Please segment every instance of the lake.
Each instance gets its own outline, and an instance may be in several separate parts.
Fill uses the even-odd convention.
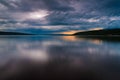
[[[102,80],[120,80],[120,41],[105,40],[99,39],[82,38],[73,36],[47,36],[42,35],[44,36],[0,36],[0,80],[52,80]]]

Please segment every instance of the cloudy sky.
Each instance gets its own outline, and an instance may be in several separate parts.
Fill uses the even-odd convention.
[[[44,33],[45,31],[49,32],[58,31],[80,30],[83,30],[95,28],[119,28],[120,24],[120,0],[0,0],[0,29],[5,30],[12,30],[23,31],[27,30],[33,32],[35,32],[35,30],[39,30],[38,32]]]

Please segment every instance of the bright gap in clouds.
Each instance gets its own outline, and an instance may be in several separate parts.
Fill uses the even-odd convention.
[[[35,10],[37,11],[25,12],[21,12],[13,13],[12,16],[15,20],[22,21],[35,20],[44,20],[47,15],[49,15],[48,12],[49,11],[43,10]],[[18,17],[18,15],[19,15],[19,16]]]
[[[40,19],[48,15],[48,12],[43,10],[37,10],[39,11],[30,12],[28,15],[29,18],[32,19]]]

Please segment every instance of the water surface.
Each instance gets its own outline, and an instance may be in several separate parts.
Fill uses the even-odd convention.
[[[50,80],[50,79],[57,80],[120,80],[120,41],[114,41],[110,40],[110,41],[98,39],[78,38],[74,36],[0,36],[0,80]]]

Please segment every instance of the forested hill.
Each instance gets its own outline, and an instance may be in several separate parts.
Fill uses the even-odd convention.
[[[0,31],[0,35],[33,35],[31,34],[26,33],[14,32],[10,32]]]
[[[101,30],[95,30],[91,31],[93,30],[89,31],[78,32],[74,34],[72,35],[105,35],[103,36],[112,35],[120,35],[120,29],[105,29]]]

